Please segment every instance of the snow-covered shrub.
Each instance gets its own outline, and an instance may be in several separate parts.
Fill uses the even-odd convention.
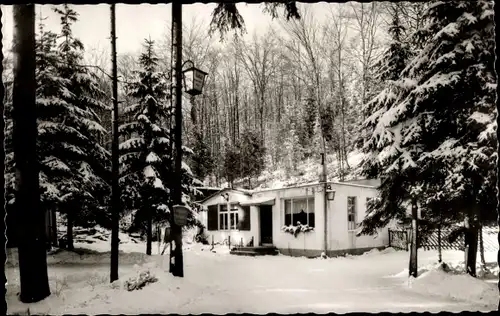
[[[299,224],[295,226],[291,225],[287,226],[286,225],[282,227],[282,231],[291,234],[295,237],[301,232],[304,233],[309,232],[314,230],[314,228],[309,226],[308,224],[304,225],[299,222],[296,223]]]
[[[147,270],[148,271],[144,271],[140,272],[136,278],[129,278],[129,280],[125,281],[125,288],[129,291],[137,290],[141,289],[149,283],[153,283],[158,281],[158,279]]]

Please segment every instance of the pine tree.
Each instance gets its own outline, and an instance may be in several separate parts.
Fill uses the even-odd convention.
[[[88,215],[92,214],[105,223],[109,221],[107,212],[103,212],[104,198],[108,192],[109,173],[106,167],[109,162],[110,154],[99,144],[99,140],[106,131],[100,124],[100,118],[95,112],[110,108],[100,100],[105,97],[105,93],[99,89],[98,81],[95,75],[82,65],[84,47],[80,40],[73,36],[71,28],[73,23],[77,21],[77,13],[66,4],[59,8],[54,8],[55,12],[60,15],[61,23],[61,32],[58,37],[59,43],[58,47],[59,61],[58,74],[67,81],[66,89],[71,93],[65,93],[62,98],[67,105],[68,112],[65,116],[59,117],[63,126],[72,133],[74,138],[60,144],[67,158],[66,170],[74,175],[69,179],[61,181],[60,186],[62,204],[60,210],[66,212],[68,223],[68,247],[72,249],[72,228],[75,222],[82,224],[88,223]]]
[[[375,80],[385,85],[383,90],[363,107],[364,114],[367,118],[363,124],[363,129],[367,130],[368,139],[365,140],[363,148],[364,156],[361,163],[363,175],[369,178],[383,178],[382,184],[380,188],[380,197],[368,206],[367,215],[362,223],[362,234],[374,234],[377,228],[387,225],[391,219],[396,219],[401,223],[407,222],[405,207],[410,194],[406,189],[409,185],[401,171],[399,162],[388,172],[384,167],[394,161],[388,160],[381,160],[381,154],[391,149],[394,133],[386,129],[385,122],[381,120],[384,116],[407,91],[405,81],[399,80],[401,72],[405,69],[410,57],[409,46],[401,37],[404,27],[401,23],[397,4],[390,4],[393,9],[391,13],[392,21],[389,30],[391,41],[388,47],[376,65],[379,70]],[[378,127],[378,134],[373,133]],[[382,131],[387,134],[381,135]]]
[[[263,146],[258,134],[250,130],[247,130],[241,135],[238,146],[238,150],[240,158],[241,170],[241,176],[246,177],[248,184],[249,189],[251,189],[251,182],[252,178],[259,176],[263,170],[265,165],[264,158],[265,160],[265,149]]]
[[[192,161],[192,167],[194,175],[199,179],[204,179],[213,172],[214,168],[214,161],[209,148],[203,134],[198,130],[194,130],[194,139]]]
[[[69,184],[77,188],[83,188],[82,184],[75,178],[76,170],[71,168],[74,157],[74,151],[79,151],[78,147],[83,136],[74,128],[66,124],[67,118],[72,116],[78,109],[66,102],[64,98],[73,97],[72,93],[68,88],[70,80],[60,76],[59,70],[60,66],[60,61],[56,46],[57,34],[45,30],[43,23],[39,24],[40,31],[35,41],[36,65],[36,79],[37,83],[36,98],[36,104],[38,112],[38,128],[37,149],[40,168],[41,207],[47,212],[65,208],[65,204],[60,202],[64,197],[63,188]],[[7,192],[9,205],[13,205],[14,201],[13,191],[14,170],[11,137],[12,130],[10,110],[12,105],[7,104],[7,140],[6,144],[7,156],[7,178],[10,179]]]
[[[223,174],[227,181],[230,185],[230,187],[233,187],[236,180],[242,176],[241,168],[242,168],[241,164],[242,156],[238,146],[230,144],[226,144],[225,149],[224,161],[223,166]]]
[[[131,121],[121,125],[118,130],[123,136],[132,135],[132,137],[120,144],[121,184],[124,188],[124,196],[129,208],[137,209],[134,226],[147,231],[147,246],[146,253],[151,256],[152,228],[152,221],[168,220],[170,201],[169,180],[172,174],[172,158],[169,145],[171,141],[169,129],[163,126],[162,122],[166,121],[171,112],[169,102],[168,85],[162,73],[158,72],[158,58],[154,49],[154,41],[145,40],[144,51],[140,56],[139,61],[141,69],[135,72],[136,80],[128,85],[129,96],[134,98],[138,102],[125,108],[124,113],[131,116]]]
[[[403,184],[411,195],[434,200],[444,200],[451,210],[442,215],[449,217],[458,213],[466,220],[467,272],[475,276],[475,261],[477,249],[477,218],[480,210],[487,210],[494,199],[496,148],[496,135],[494,92],[496,87],[496,78],[494,70],[494,30],[492,1],[462,2],[446,2],[438,1],[430,5],[426,13],[429,23],[420,30],[419,34],[424,40],[423,48],[402,73],[402,77],[394,86],[404,87],[405,93],[393,94],[390,107],[377,115],[375,132],[370,141],[375,150],[368,151],[372,157],[371,161],[383,161],[379,165],[372,163],[380,176],[399,169],[398,176],[404,175],[410,181]],[[388,216],[392,211],[386,210]]]

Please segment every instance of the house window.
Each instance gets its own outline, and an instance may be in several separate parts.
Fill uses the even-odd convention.
[[[219,230],[228,230],[228,218],[229,214],[228,209],[226,204],[223,204],[219,205]]]
[[[219,207],[219,230],[234,230],[238,229],[239,216],[238,213],[239,211],[236,205],[231,205],[229,211],[227,205],[228,204],[220,204]]]
[[[237,209],[236,205],[231,205],[231,208],[229,213],[230,219],[230,225],[229,229],[236,230],[238,227],[238,220],[239,222],[238,213],[238,207]]]
[[[355,230],[356,228],[356,197],[347,197],[347,208],[348,226],[348,230]]]
[[[215,231],[218,230],[218,205],[210,205],[209,207],[208,205],[207,220],[207,230],[211,231]]]
[[[293,225],[298,225],[298,223],[305,225],[307,224],[311,227],[315,227],[314,206],[314,197],[309,198],[291,199],[284,200],[284,217],[286,226]]]
[[[250,231],[250,207],[248,206],[243,206],[240,214],[242,215],[240,216],[238,216],[238,228],[239,230]]]

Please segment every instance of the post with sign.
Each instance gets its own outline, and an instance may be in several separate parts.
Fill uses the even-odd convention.
[[[182,111],[182,83],[184,83],[185,91],[192,96],[201,94],[205,79],[206,73],[194,67],[193,61],[185,61],[190,62],[191,66],[182,72],[182,3],[179,1],[172,1],[172,44],[173,48],[174,88],[173,101],[175,101],[175,125],[174,129],[175,149],[175,156],[173,190],[173,219],[171,222],[171,230],[174,242],[174,250],[171,246],[170,257],[170,272],[175,276],[183,277],[182,230],[182,226],[186,224],[189,209],[182,205]]]
[[[175,224],[182,227],[186,225],[187,223],[188,213],[190,212],[188,208],[186,206],[182,205],[176,205],[173,207],[174,215],[174,220]]]
[[[175,143],[175,155],[173,193],[173,201],[174,205],[180,205],[182,202],[182,176],[181,172],[182,156],[182,78],[182,3],[175,0],[172,4],[172,20],[174,63],[174,81],[175,87],[174,91],[175,109],[175,125],[174,129]],[[170,249],[170,272],[175,276],[184,277],[183,268],[182,237],[182,226],[176,225],[175,216],[176,211],[173,211],[174,215],[174,220],[171,224],[171,228],[174,244],[173,242],[174,249]]]

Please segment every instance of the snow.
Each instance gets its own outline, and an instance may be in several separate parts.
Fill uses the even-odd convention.
[[[144,172],[144,176],[147,178],[151,178],[156,177],[156,173],[152,166],[149,165],[145,167],[143,171]]]
[[[155,178],[153,185],[155,188],[164,189],[163,183],[162,183],[161,179],[157,178]]]
[[[302,162],[304,163],[298,165],[297,171],[287,175],[285,168],[279,168],[273,171],[265,170],[258,179],[259,184],[255,189],[273,189],[311,183],[318,181],[318,168],[320,161],[317,159],[308,159]],[[363,158],[363,153],[358,151],[354,151],[348,154],[348,159],[349,165],[352,169],[352,172],[347,176],[345,180],[351,180],[351,177],[356,177],[357,173],[357,169]],[[338,173],[338,164],[334,155],[326,155],[328,179],[330,181],[339,181]]]
[[[102,241],[98,239],[93,244],[75,243],[81,254],[60,250],[48,255],[49,279],[52,295],[43,301],[32,304],[22,304],[15,295],[19,290],[19,273],[16,261],[17,255],[14,249],[7,249],[6,275],[8,280],[6,300],[9,314],[27,314],[28,309],[31,314],[78,314],[201,313],[294,313],[357,312],[462,311],[496,311],[498,300],[497,284],[486,278],[476,279],[457,272],[445,272],[436,265],[437,255],[435,251],[419,251],[418,256],[421,275],[415,279],[408,279],[408,252],[399,251],[389,248],[382,251],[372,250],[362,255],[320,259],[312,259],[297,257],[279,256],[246,257],[230,255],[228,247],[220,245],[211,250],[211,246],[191,243],[194,230],[184,232],[184,278],[177,278],[168,273],[168,250],[164,256],[158,255],[159,246],[155,243],[152,248],[153,256],[144,255],[146,245],[120,232],[119,280],[109,285],[110,239]],[[126,280],[148,270],[159,281],[146,285],[142,290],[130,292],[123,288]],[[459,266],[464,254],[458,251],[443,251],[443,259],[450,267]],[[486,261],[493,265],[497,253],[486,253]]]
[[[487,124],[491,122],[492,120],[488,114],[475,111],[469,118],[471,120],[473,120],[481,124]]]
[[[141,146],[145,143],[143,138],[137,137],[136,138],[132,138],[120,143],[119,148],[121,150],[128,150],[132,148],[136,148]]]
[[[151,153],[150,152],[146,158],[146,162],[149,163],[154,163],[160,161],[160,159],[156,153],[152,152]]]
[[[181,165],[182,170],[184,170],[187,174],[192,176],[193,174],[191,168],[183,161],[182,160]]]

